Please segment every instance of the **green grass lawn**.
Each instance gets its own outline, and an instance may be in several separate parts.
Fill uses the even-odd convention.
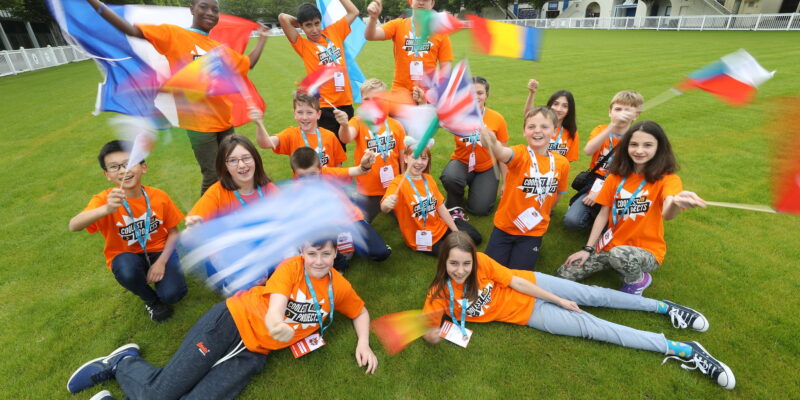
[[[665,333],[668,338],[698,341],[735,371],[738,385],[732,393],[722,390],[699,373],[683,371],[676,362],[663,366],[659,355],[586,340],[555,336],[528,328],[497,323],[470,326],[476,333],[467,350],[445,343],[432,347],[418,340],[398,355],[388,357],[373,336],[372,345],[381,363],[375,376],[365,376],[354,361],[355,334],[347,318],[337,318],[323,349],[296,361],[287,350],[273,353],[266,367],[242,394],[242,398],[564,398],[785,398],[800,394],[799,296],[800,217],[715,208],[690,211],[665,225],[669,251],[646,296],[675,301],[701,310],[712,323],[709,332],[677,331],[663,315],[589,308],[597,316],[637,328]],[[95,194],[108,186],[95,159],[101,145],[116,136],[105,122],[109,115],[91,116],[100,75],[92,62],[82,62],[0,79],[0,102],[4,136],[0,144],[0,221],[3,250],[0,256],[0,394],[10,399],[89,398],[94,390],[71,397],[64,386],[74,368],[127,342],[137,342],[148,360],[162,366],[178,346],[188,328],[220,298],[194,280],[172,319],[162,324],[150,323],[140,301],[119,286],[104,265],[102,236],[68,232],[67,223]],[[473,74],[486,77],[492,86],[488,104],[506,116],[513,145],[521,142],[521,113],[531,75],[540,81],[538,105],[552,92],[565,87],[575,93],[582,144],[595,124],[607,123],[608,102],[617,90],[636,89],[649,99],[666,90],[688,73],[734,50],[745,48],[767,68],[779,70],[774,79],[764,84],[754,105],[732,109],[706,93],[690,92],[641,115],[658,122],[666,129],[679,159],[684,186],[707,200],[760,204],[771,203],[770,154],[779,136],[770,125],[783,96],[800,94],[800,33],[777,32],[672,32],[547,30],[541,63],[488,57],[472,53],[466,33],[453,35],[456,58],[469,57]],[[347,276],[374,316],[420,307],[434,270],[434,260],[406,249],[393,220],[383,214],[374,223],[395,253],[384,263],[354,262]],[[273,133],[293,124],[290,99],[294,83],[304,76],[301,62],[282,37],[273,37],[251,77],[267,101],[266,126]],[[184,133],[174,129],[169,140],[155,148],[144,183],[166,190],[185,212],[197,200],[200,175]],[[565,232],[560,222],[567,205],[566,197],[557,208],[545,242],[538,270],[552,274],[565,258],[583,245],[587,233]],[[391,82],[393,64],[390,42],[369,42],[358,60],[366,75]],[[267,172],[276,180],[290,177],[288,158],[264,151]],[[434,149],[434,177],[443,169],[454,143],[442,132]],[[605,274],[588,279],[589,284],[618,287],[618,278]],[[470,219],[488,239],[493,221],[488,217]],[[585,156],[572,165],[572,175],[587,167],[589,159]],[[246,125],[237,131],[253,138],[255,128]],[[104,386],[121,399],[120,387],[113,383]]]

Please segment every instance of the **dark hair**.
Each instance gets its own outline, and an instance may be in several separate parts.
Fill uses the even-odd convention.
[[[462,231],[450,232],[442,241],[437,262],[436,274],[429,287],[429,292],[432,298],[437,299],[449,299],[446,282],[449,278],[447,271],[447,262],[451,250],[455,248],[471,254],[472,260],[472,269],[465,281],[465,290],[466,296],[469,301],[475,301],[478,295],[477,264],[476,246],[468,234]]]
[[[293,109],[296,109],[298,103],[306,104],[310,106],[319,112],[320,109],[319,98],[298,92],[295,92],[293,99]]]
[[[291,155],[290,158],[290,165],[293,172],[297,169],[305,169],[320,165],[320,162],[318,154],[315,150],[306,146],[297,148]]]
[[[428,163],[426,167],[423,171],[424,173],[429,174],[431,169],[432,161],[432,155],[430,147],[426,147],[420,154],[420,156],[425,155],[428,157]],[[403,152],[404,156],[413,155],[416,146],[406,146]],[[403,172],[407,171],[409,167],[408,163],[405,163],[405,169]],[[417,145],[421,145],[419,142]]]
[[[638,131],[644,132],[653,136],[657,142],[657,147],[656,152],[652,159],[644,166],[644,173],[645,179],[649,182],[655,182],[661,179],[664,175],[674,173],[678,170],[678,165],[668,139],[663,129],[656,122],[650,121],[641,121],[631,126],[622,138],[617,146],[618,149],[609,168],[609,172],[621,176],[627,176],[635,172],[635,168],[634,163],[627,150],[633,134]]]
[[[486,90],[487,95],[488,97],[490,86],[487,80],[484,78],[480,76],[474,76],[472,79],[472,83],[475,84],[480,84],[484,86]]]
[[[98,159],[101,169],[106,170],[105,160],[104,159],[107,155],[112,153],[119,152],[129,153],[132,146],[132,142],[125,140],[114,140],[105,144],[101,149],[98,155]],[[139,164],[143,164],[146,161],[142,160]]]
[[[216,161],[216,171],[220,182],[224,189],[232,191],[240,189],[236,184],[227,168],[227,160],[230,155],[236,146],[241,146],[250,153],[254,160],[254,183],[255,187],[260,187],[272,182],[264,170],[262,158],[254,145],[247,137],[234,133],[224,138],[220,143]]]
[[[311,21],[315,19],[322,19],[322,16],[318,8],[310,3],[303,3],[298,6],[296,18],[298,23],[301,25],[307,21]]]
[[[562,123],[562,127],[567,130],[571,139],[574,139],[577,133],[576,116],[575,102],[573,94],[567,90],[559,90],[551,95],[551,96],[547,102],[547,107],[551,107],[554,102],[560,97],[564,97],[567,99],[568,107],[568,111]]]
[[[321,248],[329,244],[336,250],[336,246],[337,240],[336,238],[328,237],[325,237],[309,242],[300,247],[302,248],[309,247]]]

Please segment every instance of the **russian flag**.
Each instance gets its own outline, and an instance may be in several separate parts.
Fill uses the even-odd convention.
[[[66,39],[96,61],[105,79],[100,83],[94,114],[107,111],[136,116],[151,117],[164,116],[173,126],[178,126],[177,110],[174,99],[170,93],[159,93],[159,88],[171,75],[167,59],[155,50],[148,41],[126,36],[111,25],[97,13],[86,0],[47,0],[47,4]],[[131,5],[119,6],[110,5],[109,8],[122,18],[133,24],[170,24],[186,27],[192,26],[192,17],[188,8]],[[251,32],[259,26],[255,22],[221,13],[218,24],[210,33],[211,38],[225,44],[240,53],[244,51]],[[229,97],[233,104],[233,123],[237,127],[249,121],[246,103],[241,95],[236,94]],[[249,80],[245,79],[247,90],[257,106],[263,111],[264,103]]]
[[[348,75],[352,90],[352,94],[354,103],[361,104],[361,99],[360,88],[366,79],[356,61],[358,55],[366,42],[365,35],[364,37],[366,25],[360,17],[356,17],[350,25],[351,32],[344,41],[345,53],[345,60],[347,65]],[[322,15],[322,25],[323,29],[339,20],[347,14],[343,5],[337,0],[316,0],[316,4]]]
[[[745,50],[742,49],[734,53],[724,56],[720,60],[710,64],[688,75],[687,79],[678,86],[679,90],[685,91],[697,88],[712,93],[731,105],[740,106],[750,103],[754,99],[758,86],[772,78],[775,71],[770,72],[765,69]]]

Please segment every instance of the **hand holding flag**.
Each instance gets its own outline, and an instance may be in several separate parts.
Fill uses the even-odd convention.
[[[436,321],[432,321],[432,317],[441,313],[437,312],[426,313],[421,310],[409,310],[386,315],[375,319],[371,324],[371,328],[376,335],[388,354],[393,355],[399,352],[412,342],[427,333],[429,329],[436,327]]]

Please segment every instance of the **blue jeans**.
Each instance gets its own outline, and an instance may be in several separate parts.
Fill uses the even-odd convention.
[[[127,252],[117,255],[112,261],[112,271],[116,279],[122,286],[142,299],[145,303],[150,304],[160,301],[167,304],[175,304],[187,294],[187,288],[184,276],[181,269],[177,252],[173,252],[167,261],[163,278],[154,284],[155,290],[147,283],[148,263],[143,253],[134,253]],[[155,262],[162,252],[148,253],[150,263]]]
[[[542,243],[542,236],[534,236],[512,235],[494,227],[487,245],[485,253],[500,264],[509,268],[525,270],[534,270],[538,259]]]
[[[547,301],[537,299],[531,316],[527,326],[554,334],[586,338],[610,343],[626,347],[657,352],[666,355],[667,348],[666,339],[663,334],[639,330],[607,321],[594,316],[585,311],[578,313],[567,310]],[[658,301],[610,289],[587,285],[536,272],[536,284],[541,288],[565,299],[573,301],[582,306],[602,307],[652,312],[656,312]]]
[[[598,206],[586,206],[582,201],[588,194],[588,192],[577,197],[573,203],[569,207],[564,216],[564,224],[567,229],[573,231],[577,231],[582,230],[590,226],[593,222],[595,213],[592,209]]]
[[[224,301],[217,304],[208,312],[201,317],[189,331],[178,349],[167,364],[159,369],[140,357],[125,357],[118,365],[115,377],[124,393],[131,399],[166,400],[179,399],[233,399],[266,364],[267,355],[253,352],[245,349],[233,357],[215,366],[217,361],[241,346],[241,336]]]

